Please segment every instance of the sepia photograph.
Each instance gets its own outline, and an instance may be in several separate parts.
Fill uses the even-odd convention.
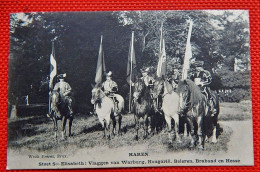
[[[175,11],[121,11],[99,12],[48,12],[16,13],[10,14],[10,37],[8,79],[8,104],[7,169],[52,169],[142,167],[169,166],[254,166],[251,87],[249,12],[245,10],[205,10]]]

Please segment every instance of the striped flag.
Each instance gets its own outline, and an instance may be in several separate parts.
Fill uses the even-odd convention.
[[[131,82],[135,82],[135,78],[137,74],[136,63],[135,53],[134,46],[134,32],[132,32],[132,37],[130,43],[128,58],[127,69],[127,82],[130,83],[130,79],[131,77]]]
[[[188,35],[187,39],[186,48],[184,59],[184,61],[182,73],[182,79],[187,79],[188,75],[188,71],[190,68],[190,60],[192,57],[191,43],[190,43],[192,28],[193,23],[190,19],[189,24],[190,22],[189,28]]]
[[[57,66],[55,57],[54,42],[53,40],[52,42],[52,52],[50,56],[50,75],[49,88],[52,89],[53,87],[53,80],[54,78],[57,74]]]
[[[103,37],[101,34],[101,40],[100,45],[98,58],[96,71],[95,82],[97,84],[103,83],[102,82],[103,71],[105,74],[105,69],[106,71],[105,66],[104,55],[102,43]]]
[[[159,55],[159,59],[157,69],[157,77],[165,77],[166,75],[167,68],[166,59],[165,43],[165,41],[163,37],[163,23],[161,26],[161,30],[160,28],[161,32],[160,40]]]

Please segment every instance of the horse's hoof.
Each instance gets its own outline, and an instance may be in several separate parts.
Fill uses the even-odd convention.
[[[203,145],[199,145],[198,147],[200,150],[204,150],[205,149]]]
[[[189,147],[190,148],[194,148],[196,146],[194,144],[190,144]]]
[[[205,139],[205,143],[209,143],[209,140],[207,139]]]
[[[138,140],[138,136],[136,134],[135,139],[137,142]]]
[[[182,144],[183,142],[179,139],[178,138],[176,142],[179,144]]]
[[[212,139],[211,143],[217,143],[218,142],[217,139]]]

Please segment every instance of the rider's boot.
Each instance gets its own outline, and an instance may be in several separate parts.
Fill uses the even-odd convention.
[[[71,118],[73,115],[73,111],[71,107],[72,106],[67,107],[69,108],[69,113]]]

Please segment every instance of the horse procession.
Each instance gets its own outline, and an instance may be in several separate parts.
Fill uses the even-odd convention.
[[[194,61],[191,65],[195,69],[188,74],[188,79],[180,79],[180,72],[176,72],[169,77],[154,77],[149,68],[140,69],[141,77],[137,75],[134,82],[129,82],[132,89],[132,93],[129,100],[130,104],[128,113],[133,114],[135,122],[135,128],[136,134],[134,139],[138,140],[140,136],[140,129],[143,128],[143,138],[145,139],[149,135],[153,135],[163,129],[167,130],[169,144],[171,144],[175,139],[177,143],[182,143],[182,136],[187,135],[190,139],[190,147],[197,146],[203,150],[205,141],[207,142],[208,138],[212,136],[212,142],[217,143],[217,131],[219,108],[219,104],[218,95],[208,87],[212,80],[210,72],[203,68],[203,61]],[[124,98],[117,93],[119,88],[116,82],[112,80],[112,72],[110,71],[105,74],[106,80],[102,83],[92,85],[92,93],[91,103],[93,106],[93,110],[92,114],[96,115],[104,131],[104,138],[111,139],[111,136],[122,134],[121,129],[122,120],[126,111]],[[68,82],[65,82],[66,74],[61,74],[56,77],[60,80],[55,85],[53,89],[50,93],[50,112],[47,117],[54,119],[54,131],[57,138],[58,120],[62,120],[62,138],[66,137],[66,123],[69,119],[69,136],[71,136],[71,130],[74,113],[72,105],[74,101],[70,93],[72,89]]]

